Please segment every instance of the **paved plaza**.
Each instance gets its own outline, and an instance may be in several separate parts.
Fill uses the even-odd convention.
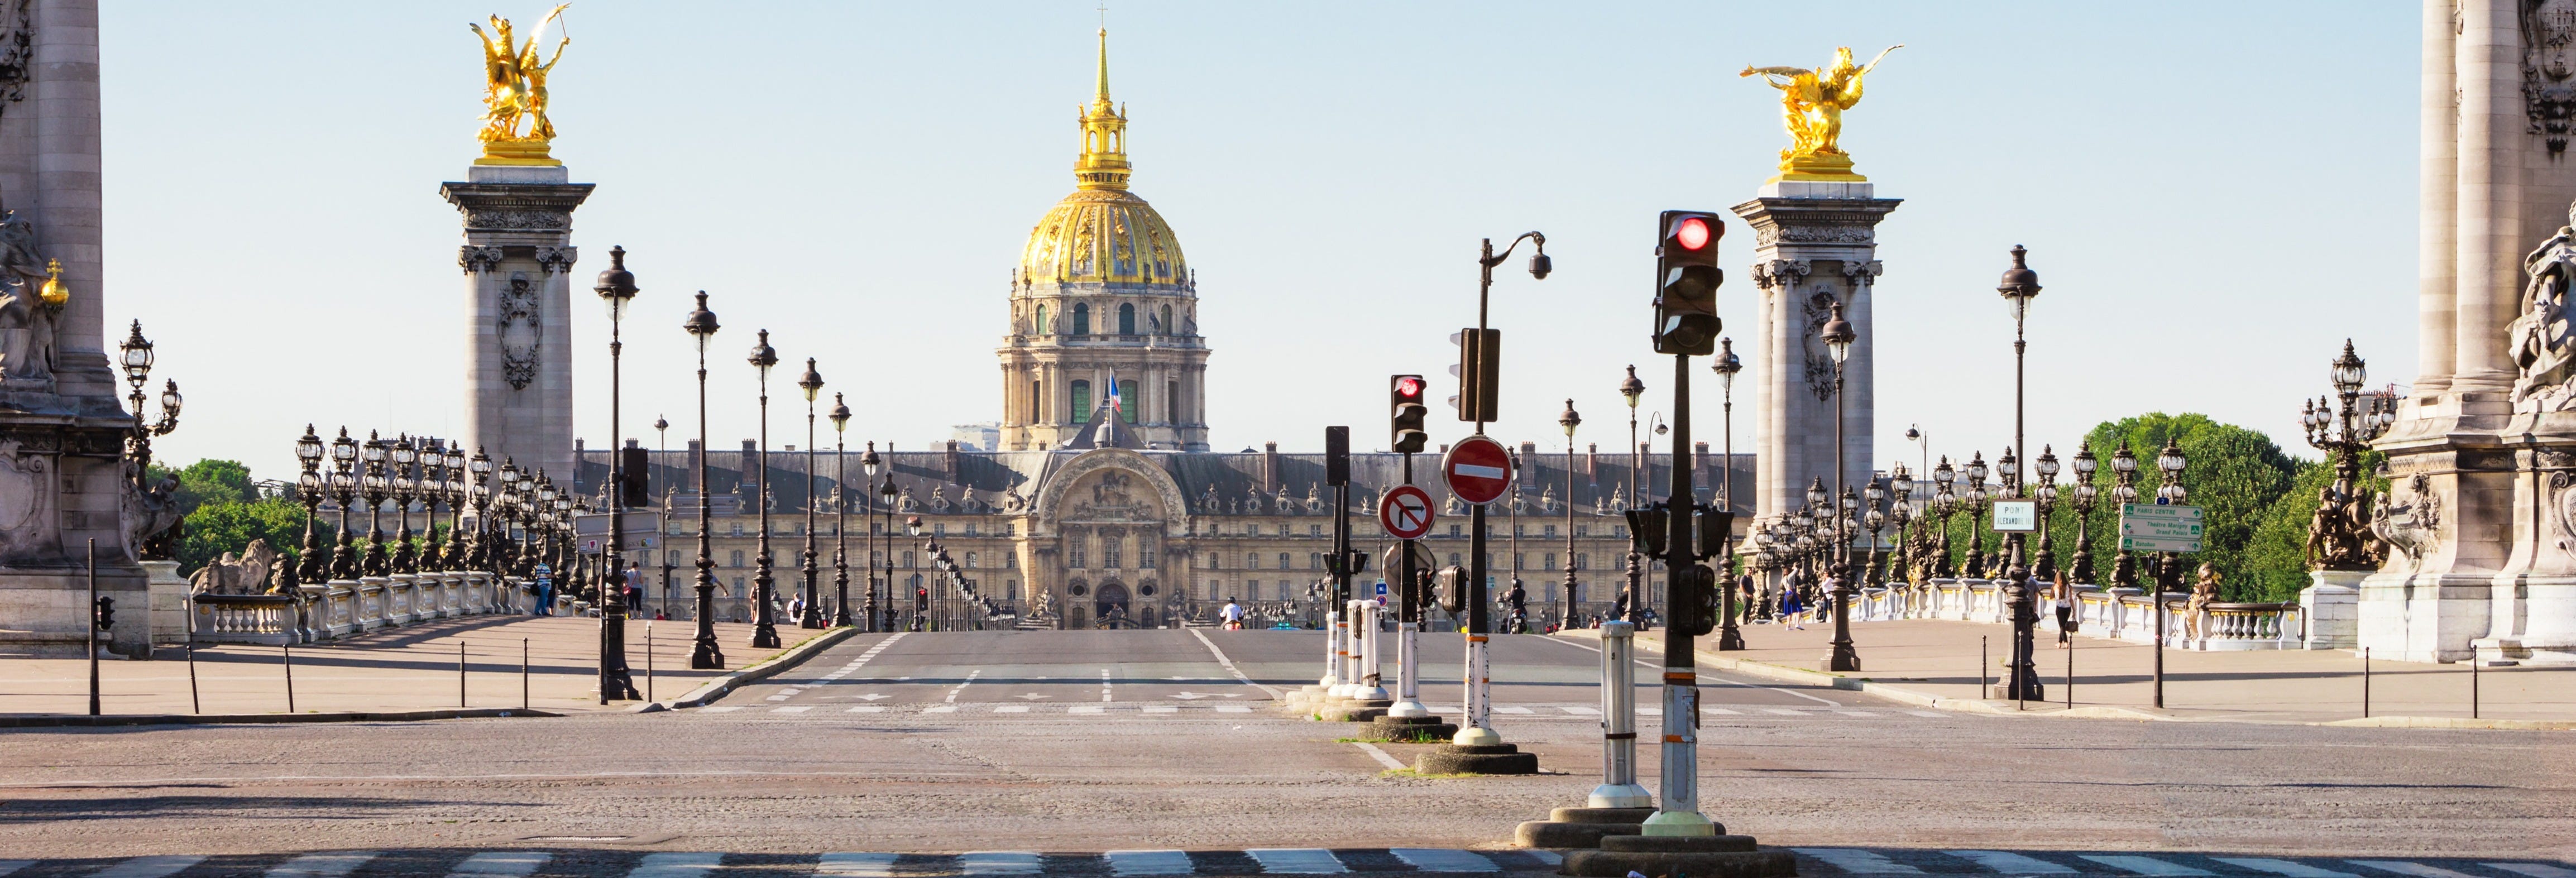
[[[1363,726],[1316,722],[1267,707],[1273,693],[1312,681],[1320,665],[1321,635],[1309,632],[1170,630],[856,635],[702,709],[421,722],[20,729],[0,736],[0,852],[37,862],[25,874],[87,874],[141,857],[197,857],[180,876],[255,873],[307,852],[382,851],[351,874],[444,874],[478,852],[544,851],[534,875],[671,874],[720,862],[726,870],[845,875],[832,852],[896,853],[883,875],[1001,874],[949,855],[980,851],[1040,852],[1054,875],[1251,873],[1263,848],[1327,849],[1350,871],[1420,871],[1392,849],[1474,849],[1498,870],[1541,869],[1540,861],[1503,854],[1515,824],[1580,801],[1599,779],[1598,654],[1573,637],[1496,637],[1497,730],[1540,758],[1540,776],[1424,779],[1403,770],[1425,746],[1361,740]],[[1704,809],[1730,829],[1785,848],[1868,850],[1801,855],[1809,874],[2052,873],[1987,851],[2019,852],[2068,871],[2104,874],[2566,878],[2483,866],[2576,858],[2576,787],[2562,758],[2567,732],[2111,721],[2062,722],[1938,709],[1830,686],[1720,671],[1708,673],[1700,760]],[[1426,702],[1455,715],[1458,638],[1426,636]],[[2282,859],[2317,873],[2234,865],[2215,858]],[[2445,873],[2375,870],[2352,859],[2411,863]],[[1185,851],[1123,865],[1116,851]],[[1640,764],[1649,789],[1658,782],[1651,746]]]

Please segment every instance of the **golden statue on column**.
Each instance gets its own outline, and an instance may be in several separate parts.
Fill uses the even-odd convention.
[[[468,24],[484,47],[487,85],[480,137],[485,151],[475,163],[490,165],[561,165],[550,156],[550,142],[556,133],[547,115],[548,98],[546,80],[570,41],[567,33],[557,41],[551,58],[539,61],[539,40],[545,30],[571,4],[565,3],[552,8],[523,44],[514,39],[512,22],[495,14],[489,17],[490,33],[480,25]]]
[[[1783,116],[1794,144],[1781,152],[1780,174],[1772,179],[1859,182],[1867,179],[1853,172],[1853,160],[1838,146],[1842,112],[1855,106],[1862,98],[1864,77],[1901,43],[1884,50],[1867,65],[1856,65],[1850,47],[1838,47],[1833,62],[1818,70],[1790,67],[1746,67],[1739,76],[1763,75],[1768,83],[1783,92]]]

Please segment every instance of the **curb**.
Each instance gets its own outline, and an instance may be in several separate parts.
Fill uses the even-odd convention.
[[[859,631],[854,627],[843,627],[830,630],[789,648],[764,661],[712,679],[679,698],[646,703],[630,709],[631,714],[700,707],[720,699],[739,686],[763,680],[799,664],[812,656],[856,635]]]
[[[2174,722],[2231,722],[2255,724],[2439,729],[2532,730],[2576,730],[2576,721],[2516,720],[2489,720],[2449,717],[2388,716],[2325,721],[2294,721],[2178,716],[2142,708],[2101,705],[2033,711],[2015,709],[2013,702],[1948,698],[1896,686],[1834,674],[1727,657],[1696,649],[1698,665],[1763,678],[1858,692],[1931,709],[1995,716]],[[1597,638],[1597,633],[1586,628],[1558,634]],[[1661,647],[1661,636],[1652,639]]]
[[[358,722],[372,721],[395,722],[473,718],[559,717],[565,714],[530,709],[491,709],[487,708],[389,712],[358,712],[185,715],[173,714],[33,716],[0,717],[0,728],[59,727],[100,727],[156,725]]]

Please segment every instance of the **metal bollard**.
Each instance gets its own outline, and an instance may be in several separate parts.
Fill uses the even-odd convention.
[[[1395,703],[1388,710],[1388,717],[1407,718],[1427,717],[1431,715],[1427,707],[1420,700],[1418,667],[1420,622],[1399,621],[1397,636],[1398,685],[1394,695]]]
[[[1383,609],[1373,601],[1357,601],[1360,610],[1357,616],[1363,623],[1357,639],[1359,644],[1358,685],[1354,694],[1355,699],[1381,701],[1391,700],[1383,682],[1382,643],[1380,630],[1382,625]]]
[[[1341,640],[1345,628],[1341,608],[1336,607],[1328,616],[1324,646],[1325,671],[1318,684],[1325,687],[1325,695],[1329,697],[1340,697],[1346,692],[1341,672]]]
[[[1600,626],[1602,670],[1603,781],[1588,797],[1589,808],[1648,808],[1656,805],[1652,794],[1636,782],[1636,760],[1635,691],[1633,649],[1634,624],[1623,621],[1607,621]]]

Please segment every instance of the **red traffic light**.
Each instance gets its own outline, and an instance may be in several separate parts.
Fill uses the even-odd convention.
[[[1394,391],[1400,396],[1407,399],[1418,399],[1423,391],[1423,381],[1417,376],[1408,376],[1399,376],[1394,383]]]
[[[1712,230],[1706,219],[1698,216],[1690,216],[1681,220],[1674,229],[1672,237],[1674,241],[1687,250],[1699,250],[1707,246],[1712,238]]]

